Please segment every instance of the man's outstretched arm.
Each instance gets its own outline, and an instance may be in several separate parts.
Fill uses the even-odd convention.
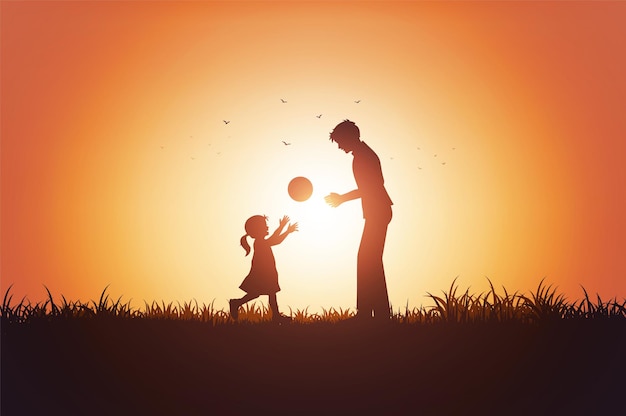
[[[336,207],[340,205],[345,202],[356,199],[360,198],[361,194],[359,189],[355,189],[351,191],[342,195],[332,192],[325,197],[325,201],[331,206]]]

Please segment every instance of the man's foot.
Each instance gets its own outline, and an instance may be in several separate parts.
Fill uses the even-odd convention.
[[[288,316],[282,314],[278,314],[278,315],[272,317],[272,321],[275,323],[290,323],[292,320],[292,318]]]
[[[355,318],[358,319],[363,320],[365,321],[370,320],[373,318],[371,312],[369,313],[362,312],[358,312],[355,314]]]
[[[229,300],[230,314],[232,318],[232,319],[237,320],[238,318],[238,309],[239,305],[237,303],[236,299],[231,299]]]
[[[369,314],[362,312],[357,312],[355,315],[348,318],[343,321],[344,322],[359,325],[364,325],[377,324],[381,323],[383,324],[391,321],[389,314],[375,314],[373,317],[371,313]]]
[[[386,313],[376,313],[375,311],[373,319],[377,323],[383,323],[390,322],[391,320],[391,316],[388,312]]]

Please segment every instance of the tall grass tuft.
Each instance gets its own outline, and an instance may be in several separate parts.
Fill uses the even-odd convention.
[[[264,323],[271,322],[271,311],[269,306],[263,305],[259,305],[255,302],[251,302],[246,304],[240,308],[239,313],[239,321],[245,323]]]
[[[614,319],[626,316],[626,298],[622,303],[618,303],[617,298],[606,302],[603,302],[599,295],[596,295],[597,299],[595,304],[591,301],[586,290],[581,286],[584,293],[584,298],[577,303],[570,306],[567,312],[567,317],[589,319]]]
[[[457,277],[452,282],[449,292],[443,292],[444,298],[430,294],[427,295],[435,301],[435,306],[433,307],[434,315],[438,317],[441,321],[449,323],[466,323],[474,320],[474,316],[478,308],[476,307],[477,299],[473,296],[469,294],[469,287],[464,294],[459,297],[456,296],[457,287],[455,285]]]
[[[214,325],[227,323],[229,319],[229,315],[222,310],[218,311],[215,310],[213,300],[209,305],[205,304],[199,305],[196,299],[191,302],[184,302],[181,306],[180,302],[175,305],[171,302],[167,305],[163,300],[160,304],[154,300],[151,304],[144,301],[145,306],[143,311],[137,311],[135,315],[146,319],[196,321],[210,323]]]
[[[542,279],[537,288],[536,292],[531,292],[530,297],[522,296],[525,305],[528,309],[528,318],[532,321],[555,321],[567,317],[570,305],[567,304],[566,299],[563,294],[556,294],[556,288],[552,288],[552,285],[544,286],[543,283],[544,279]]]
[[[24,305],[25,297],[16,305],[12,307],[11,302],[14,296],[9,294],[13,285],[10,285],[5,293],[0,311],[2,322],[2,324],[7,323],[19,323],[23,321],[23,317],[25,314],[24,310],[25,306]]]

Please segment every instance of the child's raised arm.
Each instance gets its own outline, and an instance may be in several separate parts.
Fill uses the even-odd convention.
[[[282,230],[289,221],[291,219],[286,215],[280,220],[278,228],[274,232],[267,240],[271,245],[276,245],[281,243],[286,237],[290,233],[297,230],[297,222],[289,226],[285,233],[280,234]]]
[[[286,232],[286,234],[291,233],[295,231],[298,231],[298,223],[296,222],[297,223],[290,224],[287,229]]]

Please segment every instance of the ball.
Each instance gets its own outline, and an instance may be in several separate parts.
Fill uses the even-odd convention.
[[[296,201],[301,202],[306,201],[311,196],[313,191],[313,187],[311,181],[304,177],[294,177],[289,183],[288,188],[288,192],[291,198]]]

